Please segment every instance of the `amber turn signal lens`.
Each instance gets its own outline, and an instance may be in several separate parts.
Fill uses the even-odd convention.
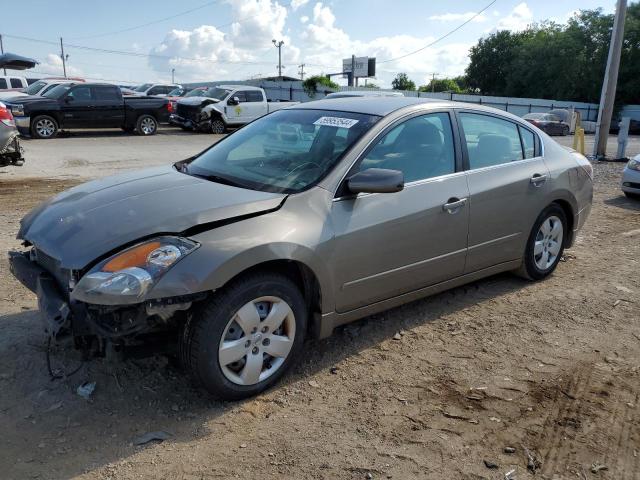
[[[147,258],[150,253],[161,246],[161,242],[153,242],[144,244],[138,246],[119,255],[108,262],[101,270],[105,272],[116,272],[127,268],[144,266],[147,262]]]

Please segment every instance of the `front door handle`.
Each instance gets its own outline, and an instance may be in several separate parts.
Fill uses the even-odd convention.
[[[443,206],[443,210],[450,214],[455,214],[466,204],[468,199],[464,198],[460,199],[456,197],[451,197]]]
[[[546,174],[539,174],[535,173],[530,179],[531,184],[532,184],[537,187],[541,186],[541,185],[547,181],[548,175]]]

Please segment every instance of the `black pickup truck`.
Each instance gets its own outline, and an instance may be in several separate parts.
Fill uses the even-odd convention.
[[[5,103],[12,113],[19,131],[22,135],[30,135],[34,138],[45,139],[55,137],[60,129],[112,128],[119,127],[128,132],[135,132],[141,135],[154,135],[157,131],[158,123],[168,121],[169,112],[167,99],[155,97],[123,97],[119,87],[109,84],[88,83],[60,84],[41,96],[17,97]]]

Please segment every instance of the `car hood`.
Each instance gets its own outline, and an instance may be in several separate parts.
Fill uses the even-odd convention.
[[[4,103],[10,103],[23,104],[23,105],[41,102],[54,102],[56,101],[47,97],[32,95],[34,96],[27,95],[21,96],[14,99],[8,100]]]
[[[211,103],[217,103],[221,100],[211,98],[209,97],[201,96],[203,97],[198,96],[194,96],[190,97],[184,98],[177,102],[183,105],[191,105],[189,106],[199,105],[205,101],[209,101]]]
[[[172,166],[127,173],[82,184],[63,192],[37,207],[22,219],[18,238],[28,241],[48,255],[60,261],[61,267],[69,269],[82,269],[95,260],[124,246],[148,237],[161,234],[178,234],[194,227],[215,228],[216,222],[231,221],[235,218],[271,211],[281,205],[286,195],[239,188],[209,181],[179,172]]]
[[[22,92],[16,91],[10,91],[8,92],[0,92],[0,100],[7,101],[9,101],[14,98],[20,97],[25,98],[23,97],[29,96],[27,94]]]

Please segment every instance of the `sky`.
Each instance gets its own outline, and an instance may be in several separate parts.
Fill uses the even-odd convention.
[[[549,19],[563,24],[578,9],[602,8],[607,13],[613,13],[616,0],[494,0],[397,0],[326,0],[321,2],[312,0],[156,0],[150,1],[112,0],[99,2],[83,0],[24,0],[20,2],[1,0],[3,20],[0,26],[5,51],[36,58],[41,64],[25,74],[32,77],[63,74],[59,43],[62,36],[67,59],[67,75],[120,83],[166,82],[171,80],[173,68],[176,83],[222,80],[238,80],[277,75],[278,52],[271,39],[282,40],[283,75],[299,77],[300,65],[305,64],[304,75],[341,72],[341,59],[352,55],[377,57],[377,78],[369,80],[388,89],[397,72],[404,72],[419,85],[427,84],[434,74],[440,78],[462,74],[468,63],[468,51],[480,38],[498,30],[522,30],[529,24]],[[423,48],[473,17],[471,21],[442,40],[414,54],[398,58]],[[39,12],[27,16],[24,12]],[[342,84],[346,80],[335,77]]]

